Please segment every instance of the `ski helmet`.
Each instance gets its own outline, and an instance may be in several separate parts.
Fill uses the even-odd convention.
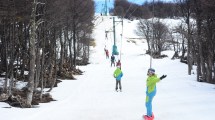
[[[155,74],[155,69],[151,68],[149,68],[148,71],[148,73]]]

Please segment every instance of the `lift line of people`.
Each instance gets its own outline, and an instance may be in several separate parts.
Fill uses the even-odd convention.
[[[163,75],[160,77],[157,76],[157,74],[155,74],[155,69],[151,68],[149,68],[147,72],[147,77],[148,75],[146,82],[146,98],[145,102],[146,110],[147,110],[146,115],[143,115],[143,118],[146,120],[154,120],[154,115],[152,111],[152,101],[154,97],[156,94],[156,83],[167,77],[167,75]],[[121,77],[122,79],[123,73],[121,69],[121,63],[120,59],[118,59],[117,63],[114,55],[112,52],[111,59],[111,67],[113,66],[115,67],[116,65],[116,68],[113,74],[113,76],[116,80],[116,85],[115,90],[118,92],[122,92]],[[105,46],[104,50],[105,50],[106,59],[109,59],[109,51],[108,51]]]

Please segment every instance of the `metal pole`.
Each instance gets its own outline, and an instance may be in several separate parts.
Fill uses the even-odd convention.
[[[114,40],[114,47],[116,44],[116,39],[115,26],[115,17],[113,17],[113,28]]]
[[[151,43],[152,47],[151,45],[150,56],[150,68],[152,68],[152,48],[154,40],[154,26],[153,28],[154,24],[154,0],[153,1],[153,12],[152,25],[152,42]]]
[[[105,0],[105,7],[104,5],[105,9],[105,14],[107,17],[107,0]]]
[[[120,55],[120,59],[121,61],[121,57],[122,47],[122,43],[123,31],[123,17],[122,19],[122,29],[121,38],[121,42]]]

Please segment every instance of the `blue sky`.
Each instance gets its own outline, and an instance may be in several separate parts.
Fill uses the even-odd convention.
[[[103,10],[105,2],[105,0],[94,0],[96,5],[96,11],[97,13],[101,13],[102,9]],[[153,0],[128,0],[130,2],[140,4],[144,3],[145,1],[152,2]],[[108,8],[113,8],[113,1],[115,0],[107,0],[107,4]],[[160,0],[161,1],[173,2],[176,0]],[[154,0],[155,1],[159,1],[158,0]]]

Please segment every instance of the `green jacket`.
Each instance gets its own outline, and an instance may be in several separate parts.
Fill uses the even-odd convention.
[[[149,76],[147,79],[147,85],[146,83],[147,87],[147,93],[151,93],[155,91],[156,89],[156,83],[160,81],[160,77],[159,79],[156,74],[155,75]]]
[[[114,74],[113,74],[116,79],[117,80],[121,80],[121,78],[123,75],[122,71],[118,68],[114,71]]]

